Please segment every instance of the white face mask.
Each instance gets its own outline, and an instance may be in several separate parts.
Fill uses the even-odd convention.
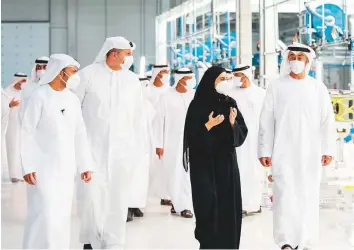
[[[239,77],[233,77],[233,85],[237,87],[241,87],[243,84],[244,83],[240,80],[243,78]]]
[[[193,90],[196,85],[196,80],[197,79],[193,78],[186,81],[182,81],[187,85],[183,85],[186,90],[189,91]]]
[[[170,75],[168,74],[163,74],[161,79],[160,77],[161,82],[162,82],[164,87],[169,86],[170,86]]]
[[[125,56],[124,62],[125,63],[121,64],[122,69],[125,70],[129,70],[132,65],[133,65],[134,61],[134,60],[133,56]]]
[[[215,88],[218,93],[226,95],[228,94],[231,89],[232,91],[233,85],[234,84],[230,81],[224,80],[226,81],[223,81],[217,84]]]
[[[35,73],[37,74],[37,78],[40,80],[43,76],[45,74],[45,70],[39,70]]]
[[[289,62],[291,70],[294,74],[299,74],[303,72],[304,72],[306,64],[304,63],[306,62],[295,60]]]
[[[78,86],[80,83],[80,76],[77,74],[75,74],[69,77],[69,78],[66,82],[62,79],[66,84],[66,88],[70,89],[71,90],[75,90]],[[68,76],[65,72],[63,73]]]

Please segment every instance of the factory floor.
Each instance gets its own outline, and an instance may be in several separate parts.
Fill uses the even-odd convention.
[[[131,249],[198,249],[199,245],[194,238],[194,220],[170,215],[168,207],[161,207],[158,200],[150,198],[147,206],[145,217],[134,221],[127,224],[127,241],[126,248]],[[1,194],[2,202],[2,211],[1,218],[2,222],[1,235],[1,245],[2,249],[20,249],[22,245],[23,229],[24,222],[26,215],[26,187],[24,183],[14,184],[3,182]],[[315,249],[341,250],[354,249],[354,219],[354,214],[349,212],[340,211],[335,209],[321,209],[320,242],[320,247]],[[279,249],[273,244],[272,231],[272,211],[265,208],[262,214],[246,217],[243,222],[241,248],[247,250],[263,250]],[[72,219],[71,248],[76,249],[83,248],[78,240],[79,230],[79,224],[74,201],[74,206]]]

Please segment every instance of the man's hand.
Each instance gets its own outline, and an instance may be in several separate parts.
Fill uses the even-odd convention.
[[[81,178],[85,183],[89,183],[91,180],[92,176],[92,172],[91,171],[87,171],[81,174]]]
[[[162,148],[156,148],[156,153],[158,156],[160,160],[162,158],[164,153],[164,149]]]
[[[230,110],[229,121],[230,119],[230,124],[233,126],[235,122],[235,120],[237,116],[237,110],[236,108],[232,108],[231,106]]]
[[[12,108],[18,106],[20,102],[15,100],[15,99],[14,97],[10,103],[9,102],[9,107]]]
[[[261,166],[267,167],[271,167],[272,165],[272,161],[271,157],[263,157],[259,159],[261,164],[263,165]]]
[[[25,182],[31,185],[35,185],[36,183],[36,172],[33,172],[33,173],[25,175],[24,178]]]
[[[268,176],[268,180],[271,184],[273,181],[272,175],[270,175]]]
[[[322,159],[321,163],[322,161],[322,166],[328,166],[332,161],[333,157],[331,156],[324,155],[323,157],[322,155]]]

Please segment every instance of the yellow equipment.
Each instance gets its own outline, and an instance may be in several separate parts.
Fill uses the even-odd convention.
[[[331,98],[335,116],[336,121],[345,122],[354,122],[354,95],[346,94],[331,94]]]

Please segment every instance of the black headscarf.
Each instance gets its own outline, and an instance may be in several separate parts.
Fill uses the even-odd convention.
[[[215,88],[215,82],[219,75],[227,71],[223,68],[218,66],[213,66],[207,70],[203,76],[199,84],[195,94],[194,101],[200,103],[206,103],[214,101],[218,99],[221,95],[222,94],[217,93],[216,89]]]
[[[217,92],[215,88],[215,82],[219,75],[227,71],[223,68],[218,66],[213,66],[206,71],[203,77],[200,82],[196,91],[195,96],[190,106],[187,114],[188,119],[188,113],[192,116],[197,115],[203,117],[207,120],[209,115],[211,111],[215,111],[214,115],[222,114],[214,109],[217,105],[218,102],[235,102],[233,99],[226,96]],[[186,171],[188,171],[189,159],[189,150],[188,133],[188,129],[191,125],[187,119],[186,119],[184,135],[183,148],[183,165]],[[233,104],[229,106],[234,106]]]

